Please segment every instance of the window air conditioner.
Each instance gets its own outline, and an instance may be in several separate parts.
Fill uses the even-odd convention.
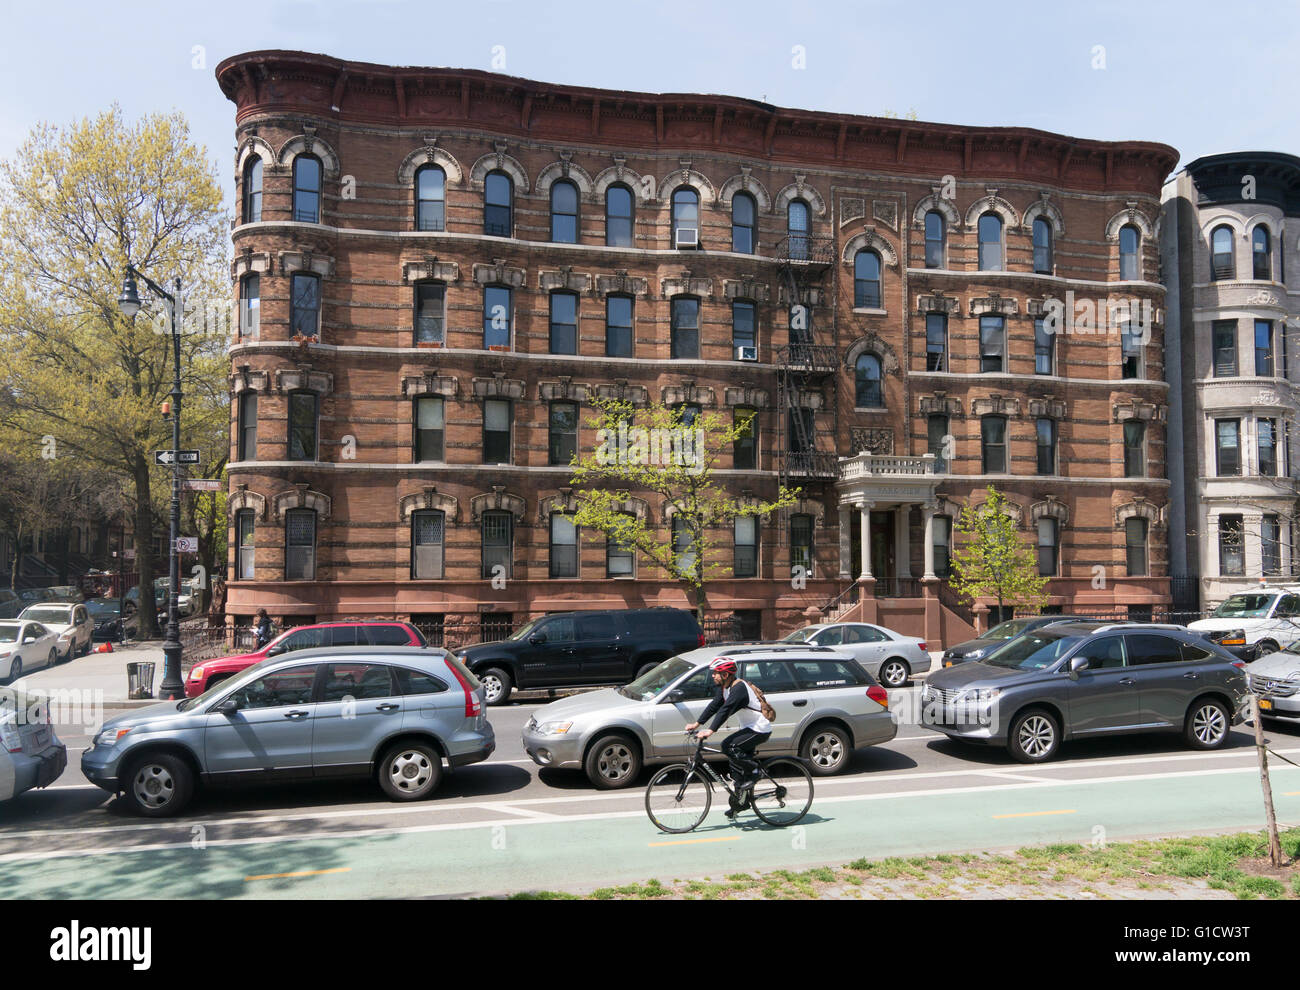
[[[736,360],[745,361],[757,361],[757,346],[735,346],[735,353]]]
[[[699,244],[697,228],[687,228],[683,227],[677,229],[675,237],[676,239],[675,247],[679,249],[686,248],[698,248]]]

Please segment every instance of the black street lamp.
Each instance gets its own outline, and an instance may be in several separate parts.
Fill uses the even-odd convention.
[[[167,292],[128,263],[118,304],[121,311],[130,319],[142,308],[135,279],[141,279],[153,293],[166,300],[169,309],[174,362],[174,374],[170,410],[173,437],[171,453],[172,485],[170,532],[168,618],[164,644],[164,669],[158,697],[163,700],[174,700],[184,697],[184,684],[181,674],[182,646],[180,640],[178,605],[179,585],[179,559],[176,547],[180,527],[181,473],[179,460],[181,408],[180,329],[183,307],[180,278],[174,279],[174,294]],[[141,597],[141,610],[154,607],[152,586]]]

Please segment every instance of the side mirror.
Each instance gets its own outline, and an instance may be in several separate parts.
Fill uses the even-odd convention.
[[[221,703],[210,710],[210,713],[219,714],[229,716],[238,712],[239,708],[238,701],[233,696],[225,699]]]
[[[23,639],[24,644],[28,644],[33,643],[37,641],[37,637],[33,635],[29,635]]]
[[[666,695],[662,703],[676,704],[684,699],[685,693],[683,689],[675,689]]]
[[[537,633],[530,636],[529,640],[532,645],[543,645],[547,640],[545,633]]]
[[[277,656],[282,654],[285,652],[285,648],[282,644],[271,648],[267,653],[268,658]]]
[[[1069,675],[1071,680],[1077,680],[1080,671],[1088,669],[1089,665],[1089,658],[1081,656],[1077,656],[1071,659],[1069,666]]]

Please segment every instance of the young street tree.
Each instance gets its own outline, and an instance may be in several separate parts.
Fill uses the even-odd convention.
[[[171,426],[160,417],[160,406],[172,387],[170,326],[162,302],[141,290],[145,307],[133,318],[124,317],[116,303],[128,262],[169,288],[177,276],[185,286],[188,313],[181,332],[182,440],[199,447],[205,430],[227,436],[228,420],[223,350],[230,335],[226,228],[216,170],[203,148],[194,145],[182,115],[152,116],[130,125],[116,108],[63,129],[39,125],[11,160],[0,163],[0,348],[0,391],[12,399],[14,414],[5,427],[33,447],[52,437],[56,458],[75,458],[111,477],[125,479],[131,493],[141,600],[152,601],[155,565],[151,550],[156,518],[155,499],[165,495],[167,480],[153,465],[153,450],[171,447]],[[141,615],[143,636],[157,635],[153,611],[145,608]]]
[[[707,582],[733,566],[715,558],[713,531],[738,516],[763,516],[795,504],[798,492],[781,487],[776,498],[767,502],[748,496],[735,497],[722,488],[714,476],[718,459],[739,441],[751,436],[750,425],[715,412],[701,411],[691,421],[684,419],[685,407],[657,403],[639,410],[621,400],[593,399],[597,415],[588,425],[598,429],[596,448],[573,458],[576,510],[572,517],[577,528],[602,533],[608,541],[651,560],[681,583],[693,608],[702,616],[708,607]],[[670,508],[679,528],[675,539],[665,542],[653,525],[629,510],[629,498],[655,494]]]
[[[1006,604],[1039,607],[1046,602],[1044,590],[1048,578],[1040,576],[1035,549],[1022,539],[1014,519],[1006,513],[1004,497],[992,486],[988,486],[986,501],[979,506],[963,506],[954,535],[967,537],[962,543],[955,543],[952,553],[950,585],[957,594],[972,604],[980,597],[996,597],[1000,613]]]

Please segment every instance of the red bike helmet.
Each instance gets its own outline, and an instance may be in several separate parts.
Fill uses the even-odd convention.
[[[715,672],[735,674],[737,670],[737,666],[734,660],[726,657],[720,657],[713,660],[710,664],[710,670]]]

